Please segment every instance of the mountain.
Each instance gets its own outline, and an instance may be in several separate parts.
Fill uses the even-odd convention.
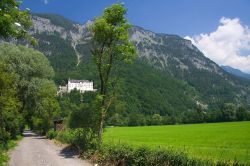
[[[250,80],[250,74],[245,73],[237,69],[233,68],[229,66],[221,66],[221,68],[222,68],[227,72],[236,76]]]
[[[225,72],[222,68],[212,61],[204,56],[189,40],[186,40],[176,35],[159,34],[148,31],[138,27],[132,28],[131,39],[135,41],[138,49],[140,58],[145,59],[150,65],[163,71],[167,74],[172,76],[175,78],[186,81],[189,85],[195,88],[201,95],[201,97],[206,104],[217,107],[221,104],[218,103],[224,103],[231,102],[236,103],[242,100],[242,98],[246,98],[249,103],[249,96],[245,92],[249,91],[249,81],[243,81]]]
[[[159,34],[144,29],[140,27],[135,26],[130,29],[130,40],[136,44],[138,52],[138,57],[134,63],[121,66],[120,71],[121,81],[119,85],[116,105],[111,108],[115,111],[125,116],[134,113],[151,115],[157,113],[164,115],[171,115],[190,110],[195,110],[198,105],[203,105],[207,110],[218,109],[222,107],[224,103],[246,104],[250,104],[250,85],[249,81],[240,79],[226,72],[218,65],[206,57],[188,40],[186,40],[177,35]],[[96,84],[96,88],[98,88],[98,79],[95,67],[92,61],[90,50],[91,46],[91,37],[87,29],[88,24],[91,24],[91,20],[83,25],[74,22],[57,15],[43,14],[34,14],[32,17],[34,23],[34,27],[31,31],[32,35],[37,38],[39,44],[36,48],[44,53],[50,61],[56,72],[55,81],[58,84],[65,84],[68,78],[81,79],[92,79]]]

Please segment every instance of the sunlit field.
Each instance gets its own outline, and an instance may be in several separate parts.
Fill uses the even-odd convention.
[[[231,122],[229,123],[221,123],[201,124],[179,125],[157,126],[133,127],[117,127],[107,128],[104,134],[104,141],[107,143],[116,143],[118,142],[135,145],[145,145],[154,148],[161,146],[178,150],[187,151],[191,157],[196,157],[205,159],[218,160],[238,160],[241,162],[250,162],[250,122]]]

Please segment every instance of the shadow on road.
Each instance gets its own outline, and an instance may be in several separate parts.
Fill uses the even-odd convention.
[[[61,150],[60,151],[59,155],[65,158],[75,158],[79,156],[79,152],[78,152],[77,148],[70,146],[68,146],[66,147]],[[23,133],[23,136],[26,137],[32,137],[32,139],[46,139],[46,137],[45,136],[41,136],[29,130],[25,130]]]
[[[26,137],[33,137],[37,135],[32,132],[33,131],[27,130],[26,130],[23,132],[23,136]]]
[[[46,137],[44,136],[38,136],[38,135],[33,138],[35,139],[46,139]]]
[[[66,158],[76,158],[74,157],[79,155],[79,154],[77,149],[71,146],[68,146],[64,148],[60,151],[60,156],[62,156]]]
[[[26,137],[35,137],[32,139],[45,139],[45,136],[41,136],[37,134],[36,134],[29,130],[25,130],[23,133],[23,136]]]

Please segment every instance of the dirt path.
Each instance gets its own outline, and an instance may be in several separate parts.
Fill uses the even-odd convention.
[[[11,155],[11,159],[9,163],[9,166],[91,166],[91,164],[87,163],[87,162],[76,157],[78,156],[73,153],[73,152],[66,149],[64,149],[55,145],[51,142],[43,137],[38,136],[33,133],[29,131],[24,132],[24,137],[23,139],[16,148],[12,151]]]

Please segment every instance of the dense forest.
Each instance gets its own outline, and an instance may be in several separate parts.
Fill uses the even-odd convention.
[[[205,71],[194,72],[200,77],[185,76],[189,80],[178,79],[170,74],[166,74],[164,70],[156,69],[149,64],[147,59],[143,58],[139,58],[130,64],[124,64],[119,67],[119,79],[117,88],[116,99],[114,103],[110,109],[112,110],[107,120],[107,125],[117,125],[121,126],[128,125],[139,125],[168,124],[185,123],[215,122],[220,121],[230,121],[241,120],[236,118],[236,113],[239,108],[245,108],[242,110],[248,110],[249,106],[244,102],[237,102],[234,100],[235,92],[239,88],[229,84],[218,75]],[[58,33],[51,35],[44,33],[34,35],[40,39],[37,48],[46,54],[46,50],[50,50],[53,56],[47,56],[55,70],[55,81],[57,85],[65,85],[69,78],[94,80],[95,86],[98,90],[99,86],[97,70],[92,58],[90,51],[91,43],[78,44],[76,47],[77,51],[82,55],[81,62],[77,67],[77,59],[74,48],[70,44],[71,41],[62,39]],[[223,110],[226,110],[227,105],[232,105],[232,118],[224,118]],[[239,85],[249,86],[247,81],[238,80]],[[159,118],[158,122],[151,122],[153,118]],[[214,101],[209,105],[204,104],[209,100]],[[244,116],[244,120],[249,119],[249,116]],[[249,114],[248,111],[244,111],[244,115]],[[203,85],[209,83],[209,88]],[[216,83],[216,87],[210,87],[210,86]],[[50,41],[49,45],[44,41]],[[228,77],[234,78],[234,76],[228,75]],[[202,82],[199,80],[202,76]],[[215,96],[210,94],[216,94]],[[201,75],[206,75],[205,77]]]

